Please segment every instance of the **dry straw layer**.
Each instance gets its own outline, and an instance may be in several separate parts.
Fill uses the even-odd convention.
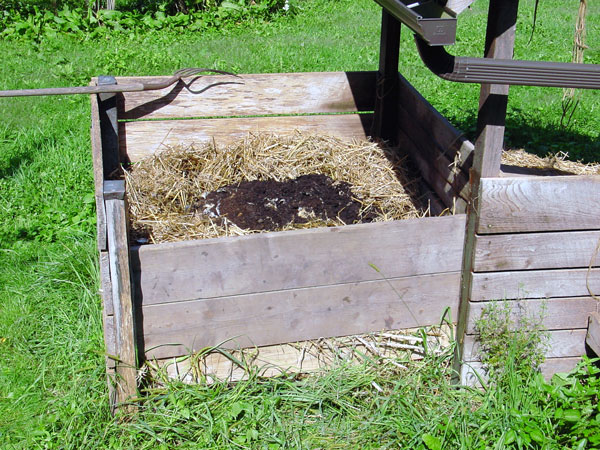
[[[373,142],[365,140],[345,141],[329,136],[296,133],[284,137],[271,134],[250,134],[238,144],[222,148],[213,144],[196,146],[169,148],[134,165],[126,174],[132,229],[135,237],[148,236],[151,243],[155,243],[248,234],[254,231],[241,229],[230,222],[214,219],[198,212],[192,213],[193,205],[209,192],[244,181],[272,179],[282,181],[310,174],[324,174],[336,181],[344,181],[350,184],[353,196],[362,204],[361,215],[374,212],[378,221],[421,217],[425,213],[416,208],[412,200],[412,186],[402,167],[402,160],[396,153]],[[283,229],[345,225],[339,220],[289,225]]]
[[[520,167],[530,169],[532,173],[542,175],[566,175],[570,174],[579,175],[600,175],[600,164],[585,164],[578,162],[567,160],[568,154],[562,152],[555,155],[550,155],[543,158],[529,153],[524,150],[520,149],[518,150],[508,150],[503,152],[502,159],[502,163],[506,165]]]

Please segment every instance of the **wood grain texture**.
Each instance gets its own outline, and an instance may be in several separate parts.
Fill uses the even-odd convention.
[[[103,195],[103,185],[104,177],[103,170],[102,143],[100,127],[99,110],[97,94],[90,96],[91,106],[91,134],[92,156],[94,180],[94,186],[96,206],[97,226],[97,244],[99,251],[106,250],[107,246],[106,227],[106,216]]]
[[[428,142],[435,142],[444,155],[449,161],[453,161],[464,140],[464,136],[462,132],[458,130],[427,101],[405,78],[399,75],[400,84],[399,91],[400,107],[409,113],[411,118],[410,123],[404,128],[410,132],[412,126],[417,126],[424,131],[429,137]],[[469,146],[467,144],[462,150],[462,154],[463,161],[470,161],[468,150]],[[468,166],[464,169],[468,172]]]
[[[497,271],[566,268],[580,268],[600,265],[600,259],[595,259],[596,249],[600,242],[600,231],[579,231],[573,232],[484,235],[476,235],[474,272]]]
[[[137,371],[136,340],[134,321],[134,314],[129,263],[129,251],[127,237],[127,217],[125,201],[121,200],[107,200],[105,203],[107,215],[108,246],[116,333],[117,351],[116,355],[119,359],[117,366],[117,373],[119,377],[117,385],[117,395],[119,403],[125,402],[137,393],[136,375]]]
[[[257,234],[245,236],[143,246],[132,250],[132,266],[137,297],[144,305],[317,286],[392,278],[423,274],[459,271],[464,232],[464,216],[440,217],[280,232]],[[380,274],[370,264],[378,267]]]
[[[402,129],[398,128],[396,140],[399,148],[403,151],[409,154],[413,163],[417,168],[420,175],[427,185],[439,198],[442,202],[445,208],[449,208],[452,212],[456,206],[456,213],[461,214],[466,211],[466,201],[457,195],[452,185],[445,180],[434,167],[432,161],[422,155],[418,147],[415,143]]]
[[[547,331],[548,338],[546,344],[545,354],[547,358],[580,357],[586,354],[585,347],[586,328],[582,329]],[[463,354],[463,361],[470,362],[480,360],[480,344],[476,335],[465,335]]]
[[[596,355],[596,356],[600,356],[600,314],[597,312],[593,312],[595,313],[590,314],[586,336],[586,343],[589,347]]]
[[[539,369],[546,380],[550,380],[555,373],[566,373],[572,371],[581,360],[581,357],[569,357],[565,358],[547,358]],[[487,374],[481,362],[470,362],[463,364],[461,371],[461,384],[468,386],[476,387],[480,385],[478,376],[487,381]]]
[[[505,299],[540,299],[558,297],[569,297],[597,295],[600,291],[600,269],[564,269],[562,270],[547,270],[477,273],[473,274],[472,301],[500,300]]]
[[[600,194],[600,176],[557,176],[553,177],[492,178],[482,180],[480,189],[481,205],[478,232],[483,234],[490,233],[534,232],[543,231],[589,230],[598,229],[600,224],[600,209],[595,207]]]
[[[270,345],[326,337],[359,334],[388,329],[400,329],[439,323],[446,307],[451,307],[453,316],[456,311],[459,287],[459,272],[343,284],[193,301],[147,306],[142,308],[141,316],[144,323],[143,339],[147,357],[165,358],[185,354],[235,338],[223,345],[231,348]]]
[[[590,297],[573,297],[571,298],[557,298],[538,300],[518,300],[501,303],[501,307],[505,305],[511,310],[510,316],[515,324],[519,324],[522,318],[536,319],[543,317],[541,325],[544,329],[552,330],[586,328],[589,314],[598,311],[598,302]],[[490,302],[470,302],[469,309],[467,331],[468,334],[476,334],[475,323],[481,316],[485,308],[490,307]]]
[[[327,113],[365,111],[372,111],[374,107],[376,78],[375,72],[318,72],[307,73],[244,74],[238,77],[219,75],[206,75],[185,80],[162,90],[124,93],[120,96],[119,109],[119,118],[126,119],[191,118],[198,117],[314,113]],[[157,81],[167,77],[119,77],[116,81],[121,84],[139,81]]]
[[[102,251],[99,255],[100,283],[100,292],[102,300],[103,309],[107,315],[114,315],[113,299],[109,260],[109,255],[107,251]]]
[[[120,146],[132,162],[138,161],[170,146],[198,144],[203,144],[214,141],[219,145],[227,145],[240,141],[250,133],[271,133],[279,135],[288,135],[297,130],[306,133],[316,133],[330,135],[344,139],[366,139],[372,118],[371,114],[346,114],[338,115],[294,116],[185,120],[157,121],[144,121],[120,123]]]

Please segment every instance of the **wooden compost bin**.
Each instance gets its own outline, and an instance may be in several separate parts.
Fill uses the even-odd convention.
[[[295,130],[327,134],[345,138],[365,138],[371,134],[376,94],[376,72],[344,73],[314,73],[242,75],[239,79],[225,76],[201,76],[187,89],[183,83],[157,91],[92,96],[92,135],[98,211],[98,230],[104,309],[104,323],[107,352],[107,365],[111,382],[118,386],[114,400],[121,401],[135,393],[135,370],[145,358],[165,359],[187,354],[237,336],[228,346],[265,346],[297,341],[438,324],[447,307],[455,318],[458,310],[460,274],[466,214],[418,219],[270,233],[143,246],[129,246],[127,236],[127,189],[123,182],[110,179],[120,164],[135,162],[170,145],[215,141],[220,144],[243,138],[249,132],[291,133]],[[418,94],[406,80],[396,75],[404,101],[397,107],[395,128],[405,150],[420,155],[419,167],[439,195],[438,207],[464,207],[457,178],[466,184],[466,177],[459,164],[452,170],[448,166],[460,149],[472,149],[472,145]],[[105,82],[128,83],[132,78],[99,80]]]
[[[473,383],[480,368],[475,322],[490,301],[507,300],[515,317],[547,308],[543,328],[549,332],[550,344],[542,370],[546,376],[572,368],[586,351],[586,342],[600,352],[600,326],[595,292],[600,292],[600,270],[596,261],[600,238],[600,210],[595,201],[600,195],[600,176],[517,176],[514,170],[501,164],[508,86],[483,84],[480,95],[477,138],[474,146],[442,116],[398,73],[400,23],[383,9],[379,72],[351,72],[207,76],[183,81],[160,91],[92,95],[92,135],[107,364],[113,406],[136,394],[136,370],[144,359],[167,360],[227,341],[227,346],[268,346],[297,341],[438,324],[447,307],[457,322],[458,351],[455,361],[464,383]],[[243,138],[248,132],[291,133],[297,130],[348,138],[385,138],[409,156],[424,184],[434,214],[448,208],[456,214],[448,216],[130,247],[128,242],[127,189],[123,181],[112,180],[120,165],[135,162],[168,146],[213,141],[223,145]],[[512,59],[518,1],[491,0],[488,19],[486,58]],[[141,79],[103,77],[98,84],[126,83]]]

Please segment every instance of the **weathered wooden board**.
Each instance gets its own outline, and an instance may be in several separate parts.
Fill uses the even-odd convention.
[[[129,262],[129,251],[127,239],[126,211],[125,200],[111,199],[105,201],[107,217],[107,234],[114,312],[114,322],[116,331],[115,336],[117,355],[119,362],[117,366],[117,372],[120,377],[117,388],[117,396],[120,403],[125,401],[136,394],[137,390],[136,372],[137,374],[136,340],[134,324],[134,313]]]
[[[474,271],[478,272],[493,271],[572,268],[579,268],[600,265],[600,258],[595,260],[596,249],[600,242],[600,231],[579,231],[575,232],[557,232],[516,234],[476,235]]]
[[[101,282],[100,291],[103,305],[103,309],[107,315],[114,316],[114,310],[113,303],[111,279],[110,273],[109,258],[108,252],[102,251],[99,256],[100,282]]]
[[[586,329],[560,330],[548,331],[547,347],[545,352],[546,358],[580,357],[586,354],[585,343]],[[480,344],[476,335],[466,335],[464,340],[463,355],[463,360],[468,362],[473,361],[478,361],[480,358]]]
[[[600,293],[600,269],[565,269],[560,270],[511,271],[507,272],[477,273],[473,274],[473,282],[471,300],[476,301],[511,299],[541,298],[587,296]]]
[[[581,361],[581,357],[567,357],[565,358],[549,358],[541,365],[540,370],[545,379],[548,380],[556,373],[563,373],[570,372]],[[463,364],[461,370],[461,384],[468,386],[479,386],[479,381],[476,372],[482,379],[486,380],[487,376],[482,364],[479,362],[470,362]]]
[[[598,312],[590,314],[589,319],[586,337],[586,343],[594,353],[598,356],[600,356],[600,316]]]
[[[219,145],[227,145],[237,142],[246,137],[248,133],[272,133],[280,135],[291,134],[296,130],[308,133],[316,133],[330,135],[345,139],[366,139],[372,118],[372,114],[343,114],[339,115],[291,116],[187,120],[145,121],[127,122],[120,123],[120,142],[121,148],[132,162],[138,161],[170,146],[198,144],[202,144],[214,141]]]
[[[141,309],[146,357],[164,358],[188,353],[205,347],[219,344],[230,338],[237,338],[226,343],[225,347],[243,347],[268,345],[334,336],[341,336],[365,333],[387,329],[399,329],[429,325],[439,323],[446,307],[451,307],[453,318],[457,307],[460,273],[449,273],[334,285],[202,300],[145,306]]]
[[[396,141],[399,148],[409,154],[414,164],[418,169],[420,175],[427,185],[440,199],[446,208],[453,210],[456,205],[456,212],[462,215],[466,210],[466,202],[456,194],[454,189],[435,169],[432,161],[422,156],[418,148],[413,141],[402,129],[398,128]]]
[[[449,161],[454,161],[456,155],[464,140],[463,133],[458,130],[427,101],[405,78],[399,75],[400,82],[399,99],[402,108],[410,113],[412,117],[411,122],[417,124],[431,136],[431,140],[437,143],[440,148],[444,150],[444,154]],[[470,161],[468,152],[469,146],[462,147],[462,155],[463,161]]]
[[[559,176],[551,177],[490,178],[482,180],[480,189],[481,205],[478,233],[498,233],[585,230],[599,229],[600,220],[600,209],[595,207],[600,196],[600,176]]]
[[[103,171],[102,144],[100,128],[99,108],[97,95],[90,96],[91,104],[91,139],[95,194],[97,223],[97,246],[100,251],[106,250],[106,218],[103,194],[103,182],[104,178]]]
[[[137,297],[144,305],[317,286],[392,278],[423,274],[459,271],[464,233],[464,216],[451,216],[291,231],[143,246],[132,250],[132,267]],[[379,268],[380,273],[371,266]]]
[[[539,300],[522,300],[508,301],[499,305],[508,307],[511,311],[511,318],[517,325],[520,318],[524,318],[537,319],[543,316],[542,327],[548,330],[571,329],[586,328],[589,314],[598,311],[598,302],[590,297],[575,297],[571,298],[559,298]],[[471,334],[476,334],[475,323],[480,317],[485,308],[490,306],[490,302],[470,302],[469,307],[468,323],[466,333]]]
[[[119,115],[121,119],[193,118],[198,117],[312,113],[327,113],[365,111],[372,111],[374,107],[376,80],[376,72],[319,72],[307,73],[243,74],[238,77],[218,75],[206,75],[190,78],[162,90],[124,93],[120,98]],[[134,81],[158,81],[169,77],[127,78],[117,78],[117,83],[124,84]]]
[[[424,158],[437,172],[435,176],[440,177],[449,183],[456,194],[465,197],[464,189],[468,187],[469,180],[468,176],[462,171],[460,166],[452,164],[454,162],[445,155],[446,149],[442,147],[435,139],[430,130],[422,128],[420,123],[414,120],[413,112],[405,109],[400,105],[398,108],[398,123],[396,128],[401,129],[406,137],[412,141],[412,145],[406,149],[412,150],[413,156]],[[438,126],[446,126],[443,122]]]

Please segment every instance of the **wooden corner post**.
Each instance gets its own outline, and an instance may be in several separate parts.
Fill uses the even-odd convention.
[[[372,138],[379,138],[392,143],[396,140],[397,112],[399,97],[399,86],[398,67],[401,23],[382,7],[382,18],[380,46],[379,69],[377,79],[374,118],[371,132]]]
[[[136,373],[137,365],[133,300],[130,275],[130,263],[127,230],[127,216],[124,181],[109,179],[120,166],[119,154],[116,93],[109,94],[95,94],[91,96],[92,118],[91,132],[98,228],[98,246],[102,284],[103,316],[110,403],[113,410],[120,404],[127,401],[137,393]],[[98,85],[115,84],[116,80],[112,77],[99,77]]]
[[[504,138],[505,122],[509,85],[481,84],[478,118],[473,164],[470,172],[471,198],[468,206],[465,242],[463,256],[461,288],[458,319],[457,336],[458,341],[454,361],[454,367],[458,375],[461,368],[464,336],[466,331],[471,294],[473,274],[474,247],[479,214],[480,182],[482,178],[499,176]],[[485,45],[485,58],[513,59],[515,32],[518,10],[518,0],[490,0]]]

